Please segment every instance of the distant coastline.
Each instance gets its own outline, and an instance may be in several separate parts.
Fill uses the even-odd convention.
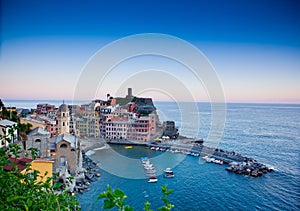
[[[75,104],[79,105],[87,103],[90,103],[90,100],[76,100],[78,101],[60,99],[58,100],[51,100],[47,99],[37,100],[28,100],[20,99],[22,100],[14,99],[4,99],[3,97],[2,102],[8,107],[14,107],[18,108],[31,109],[36,108],[36,105],[42,103],[49,103],[58,107],[62,104],[63,100],[66,104],[70,105]],[[264,102],[260,103],[261,102],[228,102],[225,104],[231,104],[252,105],[264,105],[266,106],[273,105],[288,106],[292,108],[295,107],[300,106],[300,103],[295,103],[273,102],[268,103]],[[211,102],[200,101],[195,103],[202,103],[206,104]],[[171,102],[169,101],[154,101],[154,103],[159,102]],[[191,102],[187,102],[185,103],[189,103]]]
[[[23,108],[27,109],[31,109],[36,108],[37,103],[38,104],[45,103],[49,103],[58,107],[64,102],[69,105],[73,104],[77,104],[79,105],[87,103],[91,103],[90,102],[89,100],[80,100],[76,101],[70,100],[33,100],[25,100],[7,99],[2,99],[2,103],[3,102],[5,106],[10,107]]]

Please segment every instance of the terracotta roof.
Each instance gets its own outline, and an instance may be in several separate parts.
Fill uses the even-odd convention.
[[[11,171],[15,165],[16,165],[18,169],[20,172],[24,170],[25,169],[27,164],[32,162],[33,160],[34,159],[26,158],[18,158],[16,159],[12,157],[9,157],[9,159],[11,162],[11,164],[5,165],[4,166],[4,170],[9,171]]]

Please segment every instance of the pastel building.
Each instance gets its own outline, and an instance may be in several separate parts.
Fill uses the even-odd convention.
[[[37,176],[36,182],[40,182],[40,181],[44,182],[50,177],[52,177],[53,173],[53,161],[42,159],[38,159],[34,160],[29,158],[16,158],[10,157],[11,164],[4,165],[4,170],[7,171],[12,171],[14,167],[15,166],[16,166],[18,171],[23,174],[33,174],[31,173],[35,170],[39,172]],[[29,169],[25,167],[29,164],[31,164],[30,168]]]
[[[127,133],[130,123],[128,119],[129,118],[114,117],[113,118],[107,119],[108,120],[104,123],[105,127],[105,137],[109,139],[127,139]]]
[[[44,121],[44,122],[46,126],[45,125],[45,130],[49,132],[51,136],[51,137],[57,135],[58,133],[58,128],[56,122],[57,121],[53,118],[52,118],[45,116],[40,115],[39,118],[40,120]]]
[[[20,123],[23,124],[30,124],[33,126],[30,128],[34,128],[38,127],[44,129],[46,128],[46,123],[42,120],[37,117],[37,115],[30,115],[24,118],[20,118]]]
[[[128,132],[128,139],[131,139],[139,141],[149,141],[150,139],[150,118],[145,116],[146,117],[141,117],[137,119],[133,119],[132,123],[130,125]]]
[[[76,119],[76,130],[78,130],[78,133],[80,137],[95,137],[95,138],[100,136],[100,117],[94,116],[86,116]]]
[[[55,110],[55,106],[54,105],[46,104],[38,104],[36,110],[37,113],[40,114],[46,114],[50,111],[51,111]]]
[[[102,134],[104,134],[105,138],[110,139],[118,139],[124,139],[140,141],[149,141],[152,135],[154,135],[156,131],[156,120],[155,115],[150,115],[148,116],[143,116],[139,118],[119,117],[115,117],[109,118],[104,122],[102,124],[101,128],[105,128],[106,129],[102,129]]]

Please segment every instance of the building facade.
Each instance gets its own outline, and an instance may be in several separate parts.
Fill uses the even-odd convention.
[[[30,154],[28,150],[28,149],[32,148],[36,148],[38,151],[38,157],[41,158],[49,158],[50,156],[50,154],[49,139],[51,135],[49,132],[38,127],[28,133],[28,140],[26,141],[25,150],[26,150],[28,154]]]
[[[94,116],[86,116],[76,119],[76,130],[80,131],[78,133],[80,137],[93,137],[95,138],[100,137],[100,117]]]
[[[55,150],[56,168],[59,169],[67,169],[73,175],[75,175],[76,171],[76,170],[81,169],[80,158],[81,156],[80,143],[77,137],[76,136],[66,135],[64,134],[59,136],[55,137]]]

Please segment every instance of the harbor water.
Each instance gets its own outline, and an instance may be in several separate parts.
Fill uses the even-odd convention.
[[[162,205],[160,187],[167,183],[169,188],[174,190],[169,199],[175,206],[174,210],[300,210],[300,167],[299,163],[300,147],[300,105],[242,104],[227,104],[227,116],[222,141],[218,144],[218,148],[238,152],[245,156],[251,157],[262,163],[274,167],[275,171],[256,178],[232,173],[225,171],[226,166],[209,163],[205,163],[202,158],[177,153],[153,151],[144,147],[136,146],[130,149],[126,149],[122,146],[112,146],[89,152],[91,158],[97,162],[102,167],[101,176],[96,182],[92,183],[88,191],[77,195],[83,210],[102,210],[103,201],[97,200],[97,196],[106,189],[108,184],[113,188],[121,188],[127,195],[126,203],[139,210],[143,210],[144,201],[149,201],[154,210]],[[182,123],[189,118],[182,118],[183,112],[187,116],[195,116],[195,114],[178,108],[177,103],[165,102],[155,102],[161,120],[175,120],[181,134],[196,136],[190,131],[194,131],[193,121]],[[211,115],[211,108],[209,103],[198,103],[198,110],[200,117],[200,129],[195,138],[206,138],[209,134]],[[147,155],[154,165],[158,175],[158,183],[148,183],[146,178],[143,178],[144,171],[139,158]],[[164,178],[161,174],[166,167],[173,167],[175,178]],[[184,125],[185,130],[181,131]]]

